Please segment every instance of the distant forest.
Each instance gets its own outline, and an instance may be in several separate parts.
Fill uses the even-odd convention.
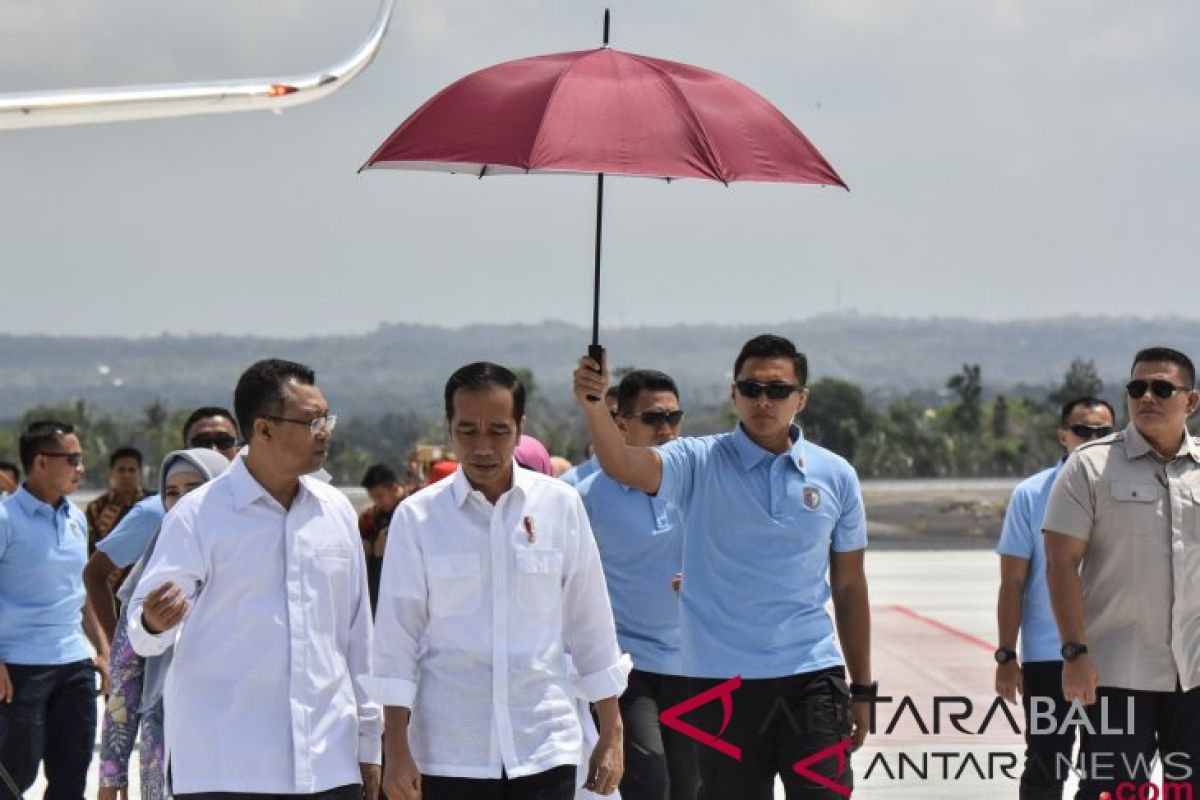
[[[686,433],[699,434],[729,429],[734,422],[728,399],[732,360],[743,341],[766,330],[791,337],[810,356],[812,400],[801,420],[809,438],[849,458],[863,477],[912,477],[1021,475],[1054,461],[1058,404],[1068,395],[1095,392],[1122,408],[1120,392],[1134,351],[1152,343],[1200,354],[1200,326],[1180,319],[1072,318],[994,323],[948,318],[917,320],[841,315],[763,327],[701,325],[616,330],[604,336],[614,374],[635,367],[659,368],[673,375],[681,387]],[[15,436],[23,420],[52,415],[80,425],[90,457],[89,483],[103,484],[106,453],[128,443],[143,449],[150,465],[178,444],[178,425],[194,405],[229,405],[232,387],[242,368],[260,357],[279,356],[310,363],[340,420],[328,465],[339,483],[356,484],[367,466],[380,460],[402,469],[413,443],[442,443],[441,394],[445,379],[455,367],[473,360],[491,359],[519,370],[530,385],[529,432],[545,441],[552,452],[580,461],[588,444],[569,391],[570,371],[588,339],[585,330],[551,321],[540,325],[476,326],[455,329],[388,324],[366,335],[296,339],[213,336],[166,336],[140,339],[0,336],[0,459],[15,459]]]

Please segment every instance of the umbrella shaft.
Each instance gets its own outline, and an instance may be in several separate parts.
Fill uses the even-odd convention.
[[[592,345],[596,347],[599,343],[598,337],[599,319],[599,302],[601,279],[601,256],[603,211],[604,173],[597,173],[597,191],[595,241],[594,272],[593,312],[592,337]]]

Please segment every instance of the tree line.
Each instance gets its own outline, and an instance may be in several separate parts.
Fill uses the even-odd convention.
[[[1078,358],[1071,363],[1058,386],[1050,388],[1019,387],[1008,393],[988,392],[980,364],[965,364],[934,392],[912,393],[876,408],[858,384],[835,378],[822,378],[810,384],[810,400],[800,419],[807,438],[847,458],[864,478],[907,478],[1013,476],[1029,474],[1051,463],[1061,455],[1055,437],[1061,403],[1087,394],[1109,399],[1122,417],[1121,387],[1105,387],[1093,360]],[[148,480],[153,481],[161,457],[182,445],[180,429],[191,409],[170,409],[165,401],[156,398],[133,417],[126,413],[100,413],[81,398],[68,404],[28,407],[19,419],[0,424],[0,460],[17,461],[17,434],[22,426],[35,419],[55,419],[72,424],[80,433],[89,470],[85,484],[104,486],[108,453],[127,444],[144,453]],[[403,472],[411,449],[417,443],[444,444],[446,427],[440,417],[400,410],[373,417],[358,415],[339,421],[326,467],[339,485],[356,485],[369,465],[383,461]],[[585,457],[588,441],[581,417],[570,398],[551,397],[540,390],[531,370],[520,369],[527,391],[527,432],[541,439],[551,452],[578,462]],[[698,435],[728,430],[736,421],[729,402],[687,403],[686,434]]]

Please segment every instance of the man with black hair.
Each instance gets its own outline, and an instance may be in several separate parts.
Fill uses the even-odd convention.
[[[1150,768],[1158,758],[1164,783],[1200,791],[1200,443],[1190,435],[1185,424],[1200,404],[1192,361],[1178,350],[1154,346],[1136,353],[1126,389],[1130,423],[1122,432],[1076,448],[1055,480],[1043,522],[1049,589],[1062,646],[1062,687],[1065,700],[1086,705],[1091,728],[1083,738],[1081,756],[1086,772],[1076,796],[1078,800],[1121,795],[1121,787],[1151,782]]]
[[[689,680],[681,676],[679,600],[674,585],[682,566],[682,522],[677,508],[666,498],[649,496],[597,471],[578,484],[601,557],[621,648],[633,658],[628,688],[619,700],[625,728],[625,775],[619,787],[623,800],[695,800],[698,783],[694,740],[660,723],[660,713],[689,698]],[[616,420],[627,444],[640,447],[660,446],[679,437],[683,416],[676,383],[662,371],[639,369],[625,374],[619,385]]]
[[[21,474],[19,468],[15,464],[5,461],[0,461],[0,500],[16,492],[20,485],[21,481]]]
[[[997,614],[1000,646],[994,653],[996,664],[995,684],[997,693],[1012,703],[1020,693],[1026,721],[1026,754],[1020,785],[1021,800],[1060,800],[1076,737],[1074,727],[1064,725],[1071,707],[1063,698],[1061,646],[1052,611],[1046,577],[1042,524],[1051,489],[1068,455],[1085,443],[1108,436],[1114,431],[1115,415],[1110,403],[1090,395],[1069,400],[1061,408],[1058,440],[1066,454],[1056,464],[1019,483],[1010,498],[998,544],[1001,578],[997,602]],[[1045,730],[1047,715],[1053,720],[1053,730]],[[1035,710],[1044,722],[1040,723],[1034,717]],[[1016,651],[1019,632],[1020,654]]]
[[[111,642],[114,635],[118,616],[114,591],[115,579],[142,557],[154,534],[158,532],[165,514],[161,499],[155,494],[136,503],[112,530],[98,543],[85,568],[83,577],[87,592],[87,602]],[[181,436],[185,448],[215,449],[231,461],[237,453],[237,429],[232,413],[222,407],[208,406],[194,410],[183,424]]]
[[[233,400],[247,451],[235,458],[229,470],[181,499],[164,521],[162,532],[130,601],[129,640],[138,655],[155,656],[174,644],[174,656],[163,692],[165,727],[173,795],[181,800],[209,800],[238,796],[288,795],[339,800],[377,800],[382,727],[379,707],[367,698],[365,682],[370,670],[372,631],[366,576],[353,507],[341,492],[311,475],[324,462],[336,421],[308,366],[271,358],[251,365],[239,379]]]
[[[807,360],[787,338],[764,334],[747,341],[735,361],[731,396],[739,421],[732,433],[701,437],[681,437],[656,448],[628,445],[607,409],[597,400],[607,388],[607,368],[584,356],[574,374],[574,392],[584,414],[601,467],[612,479],[675,503],[684,519],[681,625],[682,668],[696,694],[707,693],[715,699],[691,712],[687,722],[741,749],[739,761],[709,746],[698,747],[702,800],[770,800],[777,775],[791,798],[839,798],[852,781],[849,762],[833,756],[795,769],[807,757],[827,749],[842,755],[863,743],[869,726],[869,702],[850,703],[853,695],[867,702],[875,693],[870,664],[870,614],[864,564],[866,525],[858,479],[852,467],[838,455],[805,441],[794,419],[807,403]],[[832,597],[838,636],[824,606]],[[718,699],[733,700],[728,719]],[[788,712],[780,722],[778,708],[782,702]]]
[[[94,553],[98,542],[104,539],[137,502],[141,501],[148,494],[142,484],[143,455],[135,447],[120,447],[109,455],[109,489],[89,503],[84,510],[88,525],[88,551],[90,556]],[[123,581],[127,570],[119,570],[109,577],[110,590],[115,593]]]
[[[93,615],[80,613],[85,601],[81,575],[87,552],[86,518],[67,496],[77,489],[84,471],[81,443],[70,424],[43,420],[27,426],[19,440],[20,459],[27,477],[24,486],[0,504],[0,763],[23,793],[33,784],[42,763],[47,777],[47,799],[83,798],[96,733],[96,671],[102,676],[101,691],[108,692],[108,644]],[[96,652],[89,652],[89,639]]]
[[[361,484],[373,503],[359,515],[358,525],[365,553],[370,591],[371,608],[373,615],[377,605],[380,577],[387,539],[387,532],[394,510],[405,497],[406,492],[394,470],[386,464],[374,464],[367,469]]]
[[[461,798],[505,798],[509,800],[570,800],[575,796],[577,768],[583,757],[583,731],[573,696],[578,693],[593,703],[599,722],[599,739],[588,762],[585,787],[604,795],[616,790],[622,775],[622,728],[617,699],[626,686],[626,672],[618,646],[600,560],[583,505],[576,492],[555,478],[515,466],[514,453],[524,425],[525,389],[513,371],[486,361],[460,367],[447,381],[444,396],[448,432],[461,464],[452,476],[415,493],[397,508],[391,525],[377,620],[378,640],[373,685],[386,713],[386,792],[389,800],[457,800]],[[567,651],[578,674],[569,674]]]

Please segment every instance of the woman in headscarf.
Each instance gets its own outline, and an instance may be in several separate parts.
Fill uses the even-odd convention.
[[[114,800],[128,798],[128,766],[140,724],[141,734],[139,753],[141,782],[141,799],[146,800],[162,800],[166,797],[162,700],[162,690],[172,651],[147,659],[137,656],[128,642],[126,611],[131,596],[157,540],[156,534],[124,583],[119,594],[122,609],[111,650],[112,686],[104,714],[100,754],[100,779],[99,800]],[[163,460],[160,472],[160,488],[163,506],[169,512],[181,497],[225,471],[230,463],[220,452],[209,448],[172,451]]]

